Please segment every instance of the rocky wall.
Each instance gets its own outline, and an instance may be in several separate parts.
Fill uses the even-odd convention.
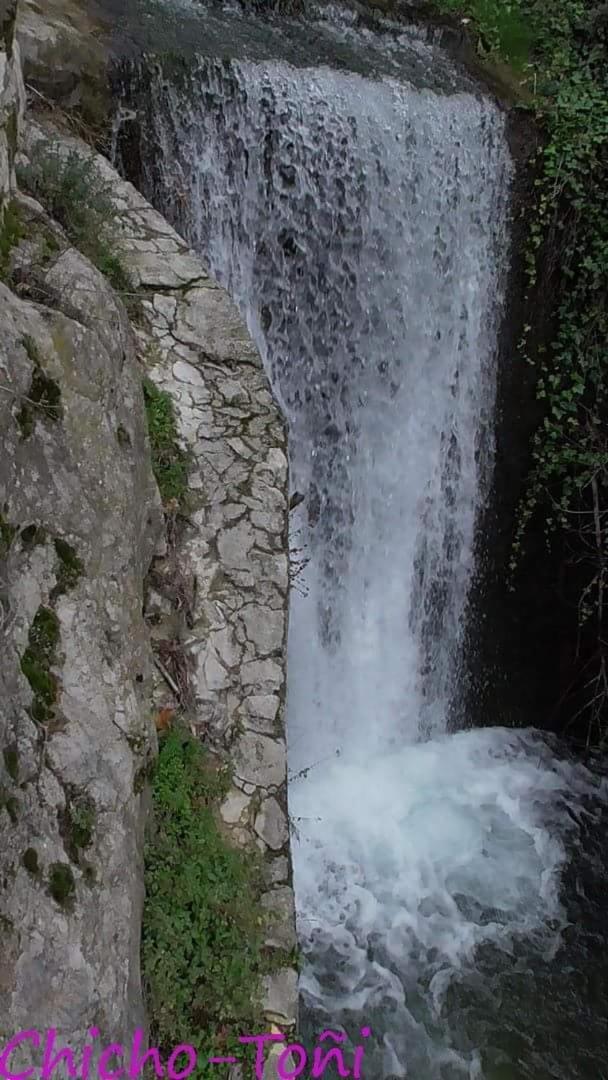
[[[267,1021],[291,1029],[297,1018],[297,978],[292,959],[296,943],[286,804],[286,751],[283,724],[288,577],[286,432],[255,350],[233,304],[166,222],[97,155],[93,166],[111,186],[116,212],[116,252],[131,276],[139,307],[134,323],[102,274],[74,248],[40,205],[14,190],[11,197],[21,225],[10,254],[10,289],[0,284],[2,451],[0,474],[2,557],[0,593],[3,648],[0,660],[0,813],[8,839],[0,856],[0,929],[4,958],[0,980],[0,1042],[22,1029],[56,1027],[63,1045],[81,1048],[92,1024],[106,1041],[128,1041],[144,1021],[139,954],[143,885],[143,835],[146,812],[145,777],[157,750],[153,716],[163,707],[183,705],[179,688],[161,661],[163,644],[178,648],[189,670],[188,712],[194,733],[233,764],[234,784],[218,814],[232,842],[262,853],[266,888],[261,904],[267,915],[266,947],[277,959],[263,986]],[[141,386],[144,375],[171,395],[190,468],[187,516],[177,519],[167,506],[162,531],[159,495],[151,473]],[[62,155],[92,156],[85,144],[29,121],[25,131],[23,163],[40,141]]]
[[[4,219],[4,212],[15,184],[14,164],[17,147],[18,134],[24,108],[24,90],[21,69],[19,45],[15,38],[16,0],[0,0],[0,228]]]

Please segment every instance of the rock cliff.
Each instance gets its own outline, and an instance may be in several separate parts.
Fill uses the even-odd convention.
[[[61,1045],[82,1048],[91,1025],[100,1029],[102,1041],[129,1043],[134,1030],[145,1023],[140,966],[144,830],[149,807],[147,779],[157,753],[157,712],[183,709],[194,735],[231,763],[233,782],[217,817],[230,842],[264,855],[266,947],[279,958],[263,982],[266,1017],[291,1026],[296,1017],[296,975],[287,958],[296,946],[286,810],[286,755],[283,726],[288,575],[286,436],[258,357],[232,303],[168,224],[89,147],[44,122],[26,119],[14,4],[0,2],[0,662],[0,824],[5,838],[0,851],[0,1044],[21,1030],[57,1028]],[[54,202],[17,190],[15,162],[25,171],[44,156],[50,170],[59,162],[80,163],[112,193],[114,253],[104,260],[86,256],[54,216]],[[187,512],[160,494],[154,477],[142,382],[171,398],[187,475]],[[10,1067],[31,1062],[31,1053],[13,1053]]]

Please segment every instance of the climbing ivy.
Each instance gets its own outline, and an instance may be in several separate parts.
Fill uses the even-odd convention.
[[[526,263],[529,301],[553,304],[554,339],[548,346],[537,343],[531,325],[524,328],[519,357],[537,368],[537,390],[544,414],[532,444],[532,465],[521,506],[510,568],[512,576],[519,566],[529,528],[544,527],[548,546],[568,553],[570,566],[576,565],[579,627],[594,619],[598,674],[589,680],[592,698],[603,709],[608,705],[608,679],[602,647],[602,623],[608,577],[605,566],[608,530],[608,439],[606,434],[608,371],[608,4],[587,0],[438,0],[438,7],[469,20],[484,57],[506,60],[518,75],[523,107],[533,109],[544,137],[538,154],[535,205],[531,213]]]

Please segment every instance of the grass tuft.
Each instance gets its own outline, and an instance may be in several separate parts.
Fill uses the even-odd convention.
[[[153,783],[154,833],[146,849],[146,899],[144,911],[142,957],[153,1043],[166,1051],[183,1042],[205,1047],[206,1054],[225,1054],[235,1047],[243,1054],[237,1035],[260,1030],[255,1004],[256,988],[262,968],[262,924],[256,901],[259,891],[258,868],[254,858],[232,847],[221,834],[212,811],[227,789],[226,777],[216,771],[200,744],[190,736],[174,729],[162,741]],[[196,1077],[214,1076],[210,1066],[199,1064]]]

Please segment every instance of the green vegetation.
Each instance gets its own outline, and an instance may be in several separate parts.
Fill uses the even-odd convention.
[[[10,252],[23,236],[23,227],[19,210],[15,203],[11,202],[5,207],[3,219],[0,224],[0,282],[7,283],[8,276]]]
[[[18,819],[19,809],[19,803],[16,797],[10,794],[4,789],[0,787],[0,809],[5,808],[8,814],[12,824],[16,824]]]
[[[19,768],[18,753],[16,747],[13,747],[3,749],[3,757],[6,770],[13,781],[17,782],[19,774]]]
[[[57,681],[50,669],[54,661],[56,651],[60,638],[60,626],[56,613],[49,608],[41,606],[38,610],[30,628],[28,638],[28,645],[21,660],[21,668],[30,685],[34,696],[31,709],[32,718],[40,724],[48,723],[52,718],[58,691]]]
[[[4,557],[7,555],[17,531],[16,527],[12,526],[0,513],[0,557]]]
[[[20,538],[22,547],[27,550],[37,546],[42,545],[46,542],[47,536],[46,530],[43,527],[32,524],[21,529]]]
[[[61,392],[58,384],[44,373],[41,354],[37,344],[29,335],[25,335],[22,340],[22,344],[34,366],[29,391],[17,415],[17,422],[23,438],[28,438],[34,431],[37,417],[46,418],[56,423],[61,417],[62,413],[61,400]]]
[[[26,870],[35,877],[39,872],[39,866],[38,855],[35,849],[29,848],[23,853],[22,862]]]
[[[131,316],[137,315],[138,303],[133,283],[115,250],[113,231],[116,213],[110,184],[102,179],[97,170],[94,156],[86,158],[74,152],[66,156],[59,148],[39,143],[30,156],[30,164],[18,170],[19,181],[23,188],[40,201],[51,216],[61,224],[70,240],[108,279],[113,287],[121,296]]]
[[[55,550],[58,558],[57,577],[56,584],[51,594],[51,601],[73,588],[84,572],[84,566],[71,545],[61,538],[56,538],[54,542]]]
[[[179,507],[183,502],[187,493],[188,456],[180,447],[176,420],[171,396],[166,392],[159,390],[152,381],[146,378],[143,385],[147,422],[152,452],[152,466],[164,505],[174,503]]]
[[[59,863],[55,863],[50,866],[49,887],[50,894],[57,904],[67,909],[70,909],[75,889],[75,883],[72,871],[68,864]]]
[[[511,568],[513,574],[520,562],[529,526],[544,527],[549,547],[559,553],[575,585],[579,627],[588,640],[587,695],[595,730],[600,732],[599,711],[608,706],[608,681],[602,642],[602,625],[608,575],[605,557],[608,522],[608,439],[606,434],[608,370],[608,6],[598,0],[439,0],[438,8],[470,18],[483,55],[508,61],[520,76],[527,106],[533,109],[545,136],[537,163],[536,204],[530,215],[530,241],[527,256],[529,303],[552,297],[555,334],[549,348],[534,341],[532,326],[525,326],[520,355],[539,370],[538,395],[546,411],[533,443],[533,465],[522,506]]]
[[[94,810],[91,802],[83,799],[79,802],[74,803],[70,805],[68,812],[70,820],[72,840],[77,849],[86,849],[92,842],[93,831],[95,822]]]
[[[523,10],[524,4],[516,0],[454,0],[438,0],[437,6],[442,12],[457,15],[471,19],[478,34],[478,48],[481,55],[503,59],[516,71],[524,71],[529,61],[530,54],[534,41],[534,30],[529,17]]]
[[[254,858],[234,849],[221,834],[212,810],[228,789],[228,776],[215,770],[200,744],[190,736],[174,729],[162,741],[153,784],[154,831],[146,850],[146,901],[144,911],[142,957],[151,1026],[151,1043],[167,1050],[182,1042],[205,1047],[206,1054],[225,1054],[235,1047],[243,1057],[237,1035],[261,1030],[254,1003],[256,986],[262,967],[262,921],[255,901],[259,890],[257,865]],[[196,1076],[212,1076],[212,1066],[200,1065]]]
[[[84,792],[71,788],[66,791],[67,799],[66,806],[58,811],[58,818],[59,830],[64,842],[65,849],[72,862],[86,869],[87,864],[82,861],[82,854],[92,843],[95,824],[95,809],[92,801]]]

